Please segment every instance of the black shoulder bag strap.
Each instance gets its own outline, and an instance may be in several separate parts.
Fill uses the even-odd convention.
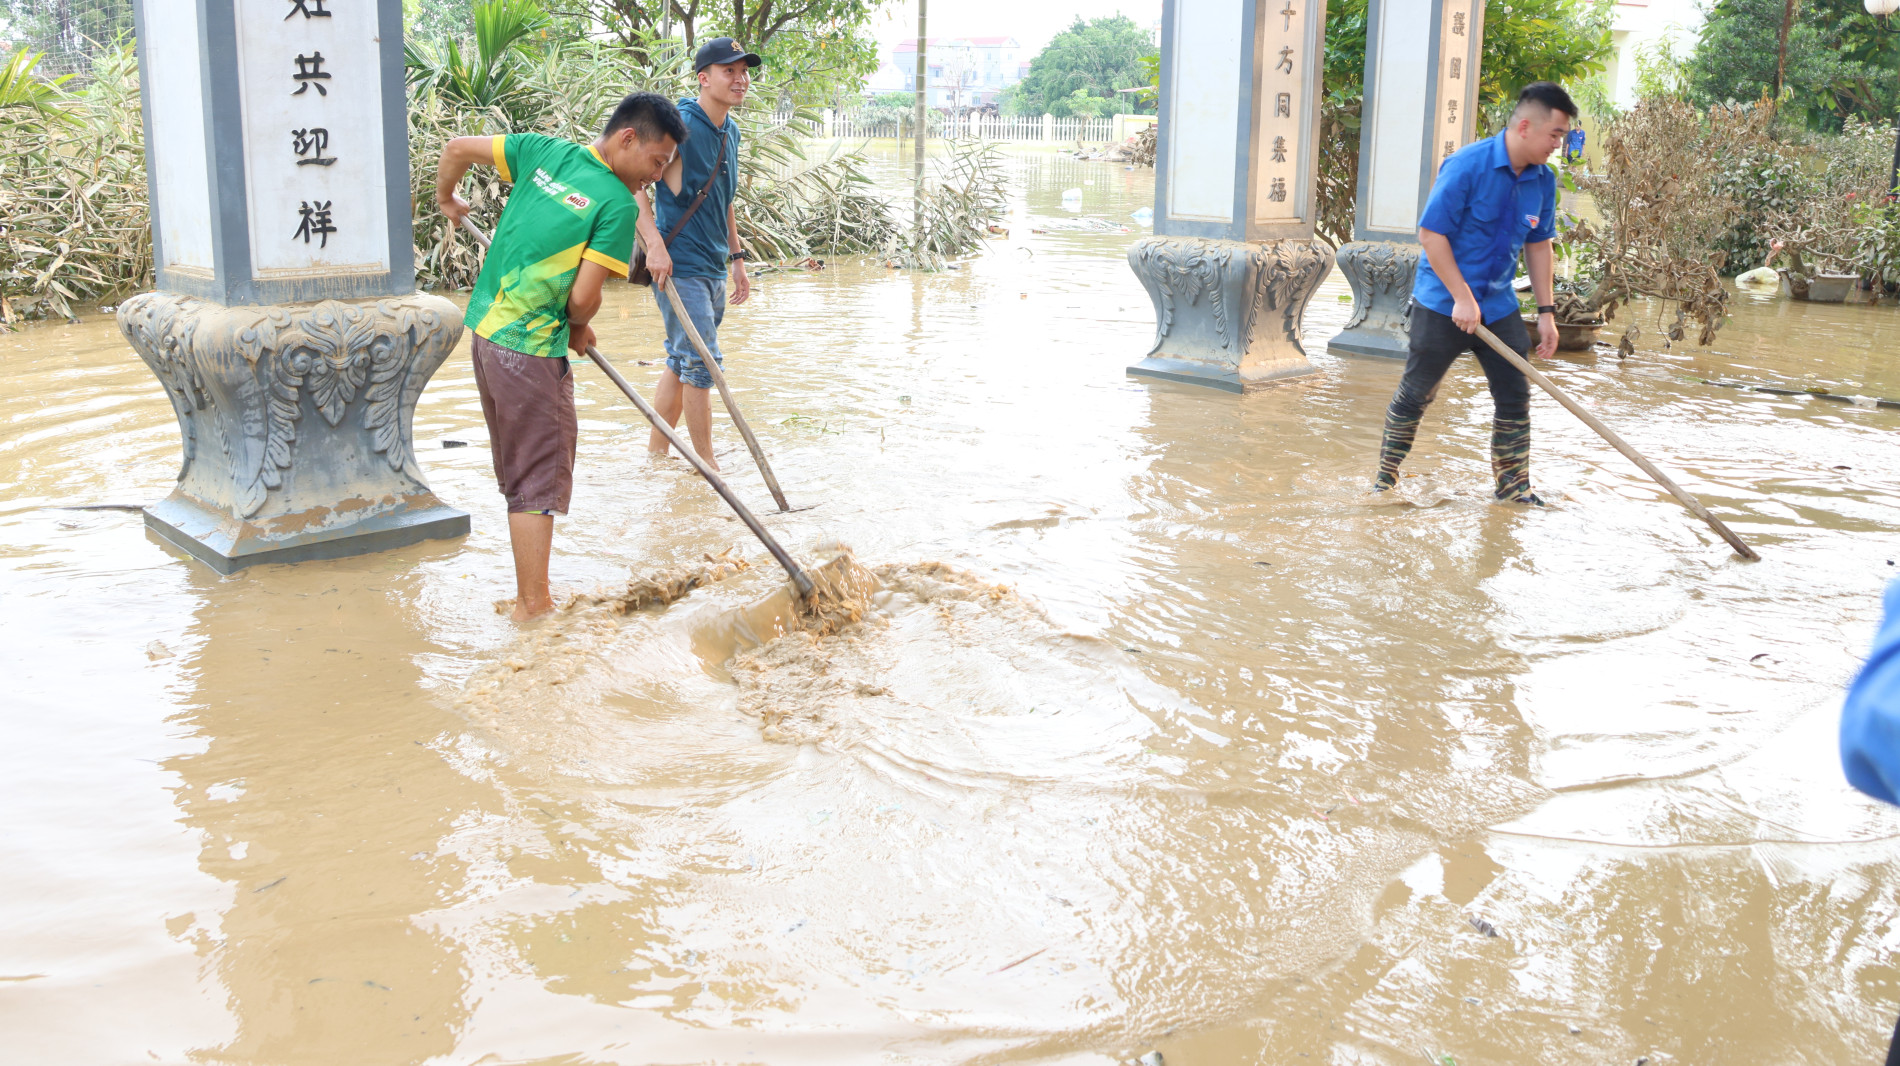
[[[668,248],[706,199],[712,186],[722,171],[729,141],[723,128],[717,131],[720,143],[711,172],[692,202],[663,240],[663,244]],[[646,248],[642,243],[637,249],[628,277],[631,283],[641,285],[651,285],[652,277],[646,263]]]

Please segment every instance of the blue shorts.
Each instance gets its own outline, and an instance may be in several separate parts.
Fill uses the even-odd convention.
[[[723,358],[716,335],[726,307],[726,278],[674,277],[671,282],[705,345],[722,368]],[[664,349],[667,354],[666,365],[684,384],[701,389],[713,388],[712,377],[700,358],[682,324],[675,316],[670,299],[656,284],[653,289],[666,330]]]

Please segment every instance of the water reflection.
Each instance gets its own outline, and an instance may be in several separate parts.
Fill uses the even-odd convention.
[[[426,547],[313,568],[261,566],[229,580],[190,566],[190,593],[198,605],[186,637],[196,649],[185,663],[192,680],[183,716],[204,745],[164,763],[183,780],[175,795],[185,824],[201,833],[200,868],[232,886],[231,903],[216,917],[214,962],[238,1030],[212,1054],[224,1062],[411,1063],[452,1052],[468,1016],[468,965],[456,940],[420,926],[417,919],[459,890],[462,863],[440,852],[443,837],[495,806],[493,790],[451,764],[454,721],[413,694],[421,678],[414,659],[427,643],[405,603],[415,598],[415,564],[453,552],[453,547]]]

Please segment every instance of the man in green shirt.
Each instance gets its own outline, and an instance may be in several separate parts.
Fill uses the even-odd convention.
[[[566,351],[584,354],[596,339],[589,323],[601,306],[604,279],[628,274],[638,211],[633,194],[653,183],[687,134],[675,104],[656,93],[635,93],[619,102],[596,141],[583,145],[535,134],[454,138],[444,146],[437,172],[436,205],[455,227],[471,209],[454,190],[471,165],[493,165],[512,187],[464,317],[472,333],[473,362],[499,488],[506,498],[518,593],[512,618],[521,622],[552,610],[548,573],[554,515],[568,513],[578,430]]]

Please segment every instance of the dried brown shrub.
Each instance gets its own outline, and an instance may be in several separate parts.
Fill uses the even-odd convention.
[[[1572,246],[1582,246],[1595,286],[1585,299],[1609,319],[1621,305],[1640,295],[1662,301],[1657,326],[1671,342],[1683,340],[1694,326],[1698,345],[1710,345],[1725,319],[1728,294],[1720,282],[1727,253],[1718,250],[1739,206],[1723,175],[1725,154],[1769,143],[1773,116],[1765,107],[1720,105],[1703,112],[1678,99],[1656,97],[1609,122],[1604,134],[1604,171],[1583,181],[1606,220],[1601,230],[1582,224],[1568,236]],[[1632,320],[1618,344],[1621,351],[1631,354],[1640,329]],[[1675,316],[1665,325],[1663,320],[1672,304]]]
[[[129,46],[102,54],[84,92],[61,97],[56,110],[0,108],[0,325],[21,317],[72,317],[87,304],[149,286],[152,272],[152,246],[143,150],[143,132],[136,61]]]

